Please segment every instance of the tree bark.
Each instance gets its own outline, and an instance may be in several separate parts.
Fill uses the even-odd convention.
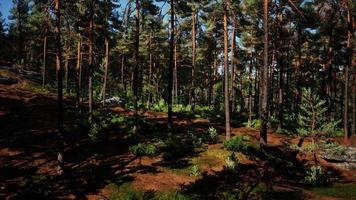
[[[106,94],[107,82],[108,76],[109,58],[109,44],[108,27],[108,13],[106,13],[105,20],[105,32],[106,30],[105,37],[105,59],[104,74],[104,78],[102,92],[102,105],[105,106]],[[108,3],[107,0],[106,3]]]
[[[104,77],[102,93],[102,105],[105,106],[106,94],[107,83],[108,75],[109,56],[109,40],[107,36],[106,35],[105,42],[105,62],[104,73]]]
[[[248,106],[249,110],[248,121],[250,124],[252,120],[252,80],[253,82],[252,77],[252,70],[253,60],[252,51],[251,54],[249,69],[249,97]]]
[[[344,138],[346,142],[350,139],[349,124],[349,118],[348,120],[349,115],[348,111],[349,107],[349,68],[353,66],[353,40],[352,36],[353,32],[353,23],[352,14],[351,16],[352,3],[348,0],[347,1],[347,50],[348,62],[346,66],[345,67],[344,80],[345,78],[344,100],[344,130],[345,136]],[[353,120],[355,114],[353,109]],[[353,97],[354,99],[354,95],[353,93]],[[354,105],[353,108],[354,110]]]
[[[263,66],[261,71],[262,73],[261,79],[262,77],[261,84],[262,93],[261,102],[261,119],[262,123],[260,129],[260,143],[261,147],[266,146],[267,144],[267,133],[268,111],[268,60],[268,0],[264,0],[263,5],[263,18],[264,36],[263,40],[264,44],[264,49]]]
[[[237,63],[237,55],[235,55],[236,51],[236,41],[237,23],[237,17],[235,13],[233,15],[233,28],[232,32],[231,49],[231,84],[231,94],[231,111],[233,111],[235,110],[236,90],[235,84],[236,74],[236,68],[235,70]]]
[[[168,129],[171,129],[173,124],[173,120],[172,117],[173,113],[172,108],[172,92],[173,78],[174,58],[173,56],[174,52],[174,39],[175,35],[174,18],[174,0],[171,0],[170,3],[170,12],[171,14],[170,19],[171,31],[169,43],[170,45],[169,64],[168,91],[167,89],[168,95]]]
[[[90,5],[90,13],[89,32],[89,68],[88,87],[88,93],[89,99],[88,103],[89,111],[89,122],[91,122],[93,117],[93,69],[94,65],[93,60],[94,62],[93,48],[94,20],[94,2],[95,1],[91,0]]]
[[[46,72],[47,56],[47,39],[48,31],[47,24],[44,26],[46,26],[45,29],[44,34],[43,51],[43,61],[42,78],[42,87],[45,87],[46,81]]]
[[[60,0],[55,0],[54,2],[55,10],[55,14],[56,18],[55,22],[56,26],[55,28],[56,38],[56,60],[57,82],[57,91],[58,113],[58,129],[59,147],[57,157],[58,164],[57,173],[61,175],[64,171],[64,148],[63,127],[63,69],[61,65],[62,56],[61,53],[61,23]]]
[[[79,34],[77,45],[77,58],[76,75],[77,80],[76,83],[76,107],[78,108],[80,103],[80,99],[81,85],[81,63],[82,59],[81,52],[81,43],[82,37],[81,39],[81,34]]]
[[[134,131],[138,130],[137,129],[138,123],[138,105],[139,97],[138,93],[139,81],[139,70],[140,66],[139,57],[139,47],[140,43],[139,39],[140,35],[140,5],[139,0],[137,0],[135,1],[136,7],[136,11],[135,30],[135,47],[134,56],[135,64],[133,76],[133,91],[134,111],[135,120],[134,127]]]
[[[196,59],[196,12],[194,3],[193,2],[192,9],[192,66],[191,77],[192,75],[191,96],[190,94],[191,99],[190,101],[192,110],[194,113],[195,105],[195,77]]]
[[[226,140],[230,139],[231,135],[230,120],[230,111],[229,100],[230,102],[229,93],[229,78],[228,49],[228,13],[227,6],[225,3],[224,8],[224,93],[225,117],[225,126],[226,136]]]

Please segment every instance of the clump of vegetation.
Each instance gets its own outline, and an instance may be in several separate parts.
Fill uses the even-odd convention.
[[[330,141],[324,141],[326,142],[322,142],[319,144],[322,149],[326,151],[327,154],[332,155],[341,155],[345,154],[347,148],[341,145],[336,142]]]
[[[204,141],[209,143],[213,144],[217,143],[218,139],[219,139],[218,136],[217,130],[213,127],[211,127],[207,130],[209,131],[206,133]]]
[[[190,131],[188,131],[188,134],[190,138],[188,139],[191,141],[194,148],[198,148],[202,146],[203,142],[203,138],[201,136]]]
[[[224,146],[227,150],[236,152],[241,151],[246,151],[250,145],[247,142],[251,139],[247,136],[235,136],[230,139],[224,142]]]
[[[335,132],[336,128],[340,121],[334,121],[328,122],[325,116],[326,110],[327,112],[326,101],[320,99],[320,97],[312,92],[310,88],[306,89],[304,87],[303,91],[302,100],[300,107],[301,111],[298,116],[298,123],[299,127],[297,130],[298,134],[303,137],[310,135],[313,136],[321,133],[325,135]]]
[[[234,152],[232,152],[226,157],[225,162],[225,168],[229,170],[235,170],[237,166],[238,162],[238,159]]]
[[[182,138],[176,135],[170,135],[164,142],[164,144],[162,148],[164,150],[164,154],[163,157],[165,161],[174,161],[184,157],[189,154],[194,153],[194,146],[192,140],[184,138]]]
[[[190,176],[200,176],[201,175],[201,171],[198,165],[195,164],[191,166],[190,169]]]
[[[132,146],[129,149],[130,152],[136,155],[139,159],[139,165],[141,165],[141,161],[143,156],[152,156],[156,154],[157,152],[157,147],[151,144],[147,144],[139,143],[139,144]]]
[[[250,121],[244,123],[245,127],[250,128],[260,128],[261,124],[262,123],[260,119],[254,119]]]
[[[328,184],[329,182],[328,176],[327,175],[324,171],[321,166],[317,165],[319,166],[313,166],[309,169],[307,170],[306,175],[304,179],[306,184],[317,186],[324,186]]]

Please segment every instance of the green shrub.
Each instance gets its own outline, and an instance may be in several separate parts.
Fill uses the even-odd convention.
[[[139,144],[129,147],[129,151],[136,155],[139,159],[139,165],[141,165],[141,158],[144,156],[152,156],[156,154],[157,152],[157,147],[151,144],[147,144],[139,143]]]
[[[189,137],[190,137],[189,139],[191,142],[194,148],[198,148],[202,146],[203,142],[203,139],[200,135],[196,134],[192,133],[194,132],[188,131]]]
[[[201,174],[201,172],[199,166],[195,164],[196,165],[192,165],[190,168],[190,176],[200,176]]]
[[[251,139],[247,136],[235,136],[230,139],[224,142],[224,147],[228,150],[236,152],[239,151],[246,151],[250,145],[247,142]]]
[[[305,178],[305,183],[310,184],[308,185],[320,186],[324,186],[328,184],[329,182],[328,177],[323,170],[321,166],[313,166],[308,170],[307,170]]]
[[[344,135],[345,134],[343,129],[339,128],[336,128],[332,131],[330,131],[326,133],[326,137],[343,137]]]
[[[341,145],[336,142],[330,141],[325,141],[327,142],[322,142],[320,143],[320,147],[324,150],[325,150],[328,155],[341,155],[345,154],[347,148]]]
[[[190,140],[192,139],[187,140],[175,135],[170,135],[164,142],[164,147],[163,145],[164,153],[163,157],[167,162],[168,160],[171,161],[176,160],[180,158],[184,157],[189,154],[194,152],[194,146],[192,141]]]
[[[252,119],[254,120],[243,123],[245,126],[245,127],[250,128],[260,128],[260,127],[262,123],[263,122],[259,119]]]
[[[291,132],[289,130],[281,128],[278,128],[276,131],[277,134],[287,135],[291,135]]]
[[[327,110],[326,101],[320,99],[318,95],[312,93],[311,89],[305,89],[304,87],[302,95],[302,101],[300,107],[301,111],[298,116],[298,123],[299,127],[298,127],[297,131],[300,136],[304,136],[313,135],[321,133],[325,135],[329,135],[336,131],[337,126],[341,121],[327,121],[325,114]]]
[[[138,156],[151,156],[156,154],[157,150],[157,149],[154,145],[150,144],[146,144],[140,143],[139,144],[132,146],[129,149],[132,153]]]
[[[237,166],[238,160],[238,159],[235,154],[236,153],[232,152],[226,157],[225,162],[225,168],[229,170],[235,170]]]
[[[218,139],[219,139],[218,136],[217,130],[213,127],[210,127],[208,130],[208,131],[205,135],[204,141],[209,143],[213,144],[217,143]]]

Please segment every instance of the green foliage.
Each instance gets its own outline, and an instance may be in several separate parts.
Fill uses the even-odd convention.
[[[250,145],[247,142],[251,139],[247,136],[235,136],[230,139],[224,142],[224,147],[228,150],[236,152],[239,151],[246,151]]]
[[[289,130],[282,128],[278,128],[276,131],[277,134],[287,135],[291,135],[292,134]]]
[[[345,154],[347,148],[342,145],[341,145],[336,142],[330,141],[325,141],[327,142],[322,142],[318,145],[329,155],[341,155]]]
[[[311,89],[309,87],[308,89],[304,88],[303,91],[302,99],[300,107],[301,111],[298,116],[298,123],[299,127],[297,131],[300,136],[314,135],[314,134],[322,132],[324,130],[328,131],[332,131],[339,122],[328,123],[326,122],[325,113],[327,111],[327,107],[325,105],[325,101],[320,99],[318,95],[312,93]]]
[[[335,128],[334,130],[327,133],[326,136],[327,137],[343,137],[345,134],[343,129],[339,128]]]
[[[203,138],[198,134],[196,134],[190,131],[188,131],[188,135],[191,137],[189,138],[194,148],[198,148],[202,146],[203,142]]]
[[[200,176],[201,175],[201,171],[198,165],[194,164],[196,165],[192,165],[190,168],[190,176]]]
[[[218,134],[216,129],[214,127],[210,127],[208,130],[208,132],[203,136],[205,136],[204,138],[204,142],[207,142],[213,144],[217,143],[219,138],[218,139]]]
[[[135,189],[131,186],[132,185],[127,183],[120,186],[119,186],[112,184],[110,185],[111,193],[110,197],[108,198],[111,200],[189,200],[190,198],[176,191],[163,192],[147,191],[146,192]]]
[[[318,194],[320,195],[333,197],[343,199],[354,200],[356,196],[356,185],[354,184],[333,184],[332,186],[326,187],[317,187],[312,189],[313,192]]]
[[[168,111],[168,107],[166,103],[162,98],[158,103],[152,105],[152,110],[158,112],[166,112]]]
[[[261,124],[262,123],[260,119],[252,119],[254,120],[250,121],[244,123],[245,127],[250,128],[260,128]]]
[[[324,171],[321,166],[312,166],[311,168],[307,170],[306,175],[304,179],[306,184],[317,186],[324,186],[328,184],[329,182],[328,176],[327,175]]]
[[[116,185],[111,185],[111,188],[112,192],[109,198],[111,200],[145,200],[152,199],[154,198],[149,198],[146,196],[145,198],[145,194],[144,192],[133,189],[131,185],[129,184],[124,184],[120,186],[120,187]]]
[[[165,144],[163,148],[164,150],[164,154],[163,156],[164,160],[174,161],[175,160],[184,157],[189,154],[194,153],[194,147],[192,139],[188,138],[183,138],[176,135],[171,135],[164,141],[164,145]]]
[[[237,166],[238,162],[238,159],[234,152],[231,152],[225,159],[225,168],[229,170],[235,170]]]
[[[146,156],[152,156],[156,154],[157,153],[157,149],[155,145],[150,144],[146,144],[140,143],[139,144],[129,147],[129,151],[133,153],[134,154],[139,157]]]

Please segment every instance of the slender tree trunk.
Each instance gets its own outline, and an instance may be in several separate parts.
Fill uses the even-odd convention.
[[[356,133],[356,96],[355,98],[356,94],[356,78],[355,74],[353,78],[352,97],[352,134],[355,135]]]
[[[284,74],[284,70],[283,45],[283,31],[281,26],[282,26],[280,21],[278,21],[279,43],[279,45],[278,50],[279,48],[278,55],[278,61],[277,65],[279,66],[279,79],[278,98],[278,116],[279,120],[278,127],[279,129],[283,128],[283,106],[284,108],[283,99],[283,95],[284,79],[283,81]],[[278,16],[278,18],[281,19],[282,17],[279,11]]]
[[[105,61],[104,74],[104,78],[102,92],[102,104],[104,107],[106,98],[106,93],[108,74],[109,57],[109,40],[107,36],[106,35],[105,42]]]
[[[65,56],[64,67],[65,75],[64,73],[65,83],[65,90],[68,94],[69,90],[68,83],[69,82],[68,79],[69,62],[70,52],[70,48],[69,41],[67,41],[68,39],[65,42]],[[68,35],[67,37],[69,38]]]
[[[148,96],[147,103],[150,108],[150,104],[152,103],[151,98],[152,100],[152,93],[151,88],[152,82],[151,78],[152,80],[152,34],[150,31],[149,40],[149,66],[148,83],[148,89],[149,87]]]
[[[170,45],[169,64],[168,91],[168,125],[168,129],[171,129],[173,124],[173,120],[172,117],[173,113],[172,108],[172,90],[173,78],[174,58],[173,56],[174,52],[174,39],[175,35],[174,18],[174,0],[171,0],[170,2],[170,6],[171,18],[170,16],[171,31],[169,43]]]
[[[82,59],[81,52],[81,42],[82,38],[80,33],[79,36],[77,44],[77,57],[76,76],[77,79],[76,84],[76,106],[78,109],[80,102],[81,84],[81,63]]]
[[[173,104],[178,104],[178,88],[177,71],[177,43],[174,47],[174,66],[173,83],[173,100],[174,100]]]
[[[43,61],[42,78],[42,87],[45,87],[46,81],[46,72],[47,56],[47,39],[48,31],[47,24],[44,26],[46,26],[45,29],[44,34],[43,51]]]
[[[249,97],[248,106],[249,110],[248,121],[250,124],[252,120],[252,80],[253,82],[252,77],[252,70],[253,60],[252,51],[251,54],[249,69]]]
[[[124,79],[124,70],[125,66],[124,65],[125,57],[123,54],[121,57],[121,84],[124,85],[125,84]]]
[[[94,62],[93,47],[94,43],[93,45],[94,23],[94,2],[95,1],[91,0],[90,5],[90,13],[89,32],[89,65],[88,90],[89,102],[88,100],[89,114],[89,122],[91,122],[93,117],[93,72]]]
[[[62,174],[64,171],[64,148],[63,127],[63,70],[61,64],[62,55],[61,54],[61,19],[60,4],[60,0],[55,0],[54,2],[55,10],[56,22],[55,20],[56,27],[55,25],[56,41],[56,60],[57,82],[57,92],[58,92],[57,96],[58,100],[58,130],[59,144],[59,148],[57,158],[58,164],[58,168],[57,170],[58,174]]]
[[[349,107],[349,68],[353,66],[353,40],[352,36],[353,32],[353,22],[351,12],[352,3],[348,0],[347,3],[347,33],[348,31],[347,38],[347,49],[348,63],[345,67],[344,79],[345,79],[344,100],[344,125],[345,141],[348,141],[350,137],[349,126],[349,115],[348,111]],[[353,113],[353,118],[355,114],[356,113]],[[353,97],[354,99],[354,95],[353,93]]]
[[[135,49],[134,56],[135,64],[133,76],[133,92],[134,110],[135,120],[134,131],[138,130],[137,129],[138,124],[138,105],[139,97],[138,93],[139,81],[139,70],[140,66],[139,57],[139,47],[140,43],[139,39],[140,35],[140,5],[139,0],[136,0],[136,11],[135,30]]]
[[[230,120],[230,111],[229,100],[230,102],[229,93],[229,78],[228,49],[228,13],[227,6],[225,3],[224,8],[224,93],[225,103],[224,101],[225,109],[225,126],[226,136],[226,140],[230,139],[231,135]]]
[[[237,63],[237,55],[235,55],[236,51],[236,41],[237,23],[237,17],[235,13],[233,15],[233,27],[231,45],[231,81],[230,79],[231,88],[230,92],[231,96],[231,110],[234,111],[235,111],[236,92],[235,82],[236,76],[236,68],[235,70]]]
[[[196,13],[195,6],[193,3],[192,8],[192,69],[191,73],[192,79],[191,91],[191,95],[190,96],[191,98],[190,103],[191,101],[192,110],[194,113],[195,105],[195,77],[196,59]]]
[[[261,108],[261,120],[262,122],[260,130],[260,144],[262,147],[267,145],[267,133],[268,111],[268,60],[268,9],[268,0],[264,0],[263,9],[263,16],[264,38],[263,37],[264,44],[264,51],[263,66],[261,71],[262,73],[261,79],[262,77],[261,84],[262,89]]]

